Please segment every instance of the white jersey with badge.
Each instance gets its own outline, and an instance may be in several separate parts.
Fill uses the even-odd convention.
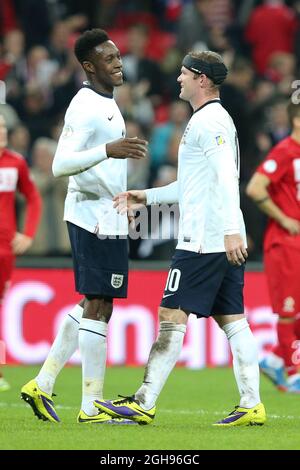
[[[118,214],[113,207],[113,197],[120,192],[126,191],[127,185],[127,159],[119,159],[107,158],[104,154],[103,161],[77,174],[70,176],[67,195],[65,205],[64,220],[71,222],[89,231],[104,235],[126,235],[128,231],[128,222],[126,216]],[[67,167],[69,157],[80,159],[80,153],[97,147],[101,150],[101,145],[125,137],[125,125],[124,120],[116,103],[113,98],[96,92],[88,87],[84,87],[75,95],[66,112],[64,127],[59,141],[55,159],[60,162],[60,166],[64,168],[64,160]]]
[[[225,252],[224,235],[239,234],[243,237],[246,247],[246,237],[243,216],[240,209],[239,186],[239,149],[236,129],[230,116],[222,106],[219,100],[211,100],[193,114],[186,128],[179,147],[178,180],[178,191],[180,210],[180,216],[178,242],[177,248],[202,253],[208,253]]]

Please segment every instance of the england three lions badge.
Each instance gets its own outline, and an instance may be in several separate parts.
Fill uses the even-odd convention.
[[[121,287],[123,285],[124,275],[116,274],[112,274],[111,281],[111,283],[112,287],[116,288],[116,289]]]

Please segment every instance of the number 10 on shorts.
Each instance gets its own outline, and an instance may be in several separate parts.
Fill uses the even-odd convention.
[[[165,291],[174,292],[176,292],[178,289],[181,276],[181,272],[179,269],[175,268],[176,269],[171,269],[169,272],[166,284]]]

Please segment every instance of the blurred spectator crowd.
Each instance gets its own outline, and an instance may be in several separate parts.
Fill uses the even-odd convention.
[[[296,88],[300,65],[300,1],[264,0],[30,0],[0,0],[0,80],[6,84],[6,104],[1,105],[9,130],[9,146],[27,159],[44,201],[43,217],[39,232],[31,251],[34,255],[64,255],[70,253],[69,244],[62,216],[67,180],[52,178],[51,167],[66,108],[85,77],[73,54],[73,45],[80,32],[92,27],[105,28],[121,50],[126,83],[115,91],[115,96],[125,120],[129,136],[143,136],[149,140],[149,159],[143,162],[128,161],[128,187],[141,189],[150,186],[167,184],[176,179],[177,151],[181,136],[191,113],[190,105],[178,99],[179,89],[177,82],[183,56],[192,49],[203,50],[211,49],[221,53],[231,72],[221,90],[221,101],[233,118],[238,131],[241,151],[241,198],[249,236],[250,260],[261,259],[261,243],[265,220],[244,194],[244,188],[255,168],[272,146],[286,136],[290,130],[285,108]],[[175,242],[164,241],[151,243],[138,240],[131,243],[131,258],[169,258]]]

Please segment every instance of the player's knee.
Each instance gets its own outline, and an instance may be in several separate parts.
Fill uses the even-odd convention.
[[[163,307],[159,307],[159,313],[158,311],[159,317],[159,322],[171,322],[177,324],[187,324],[188,314],[182,310],[178,309],[172,309]]]
[[[94,295],[85,295],[85,299],[84,307],[83,318],[94,319],[92,320],[102,321],[108,323],[112,313],[113,305],[113,299],[109,297]]]

